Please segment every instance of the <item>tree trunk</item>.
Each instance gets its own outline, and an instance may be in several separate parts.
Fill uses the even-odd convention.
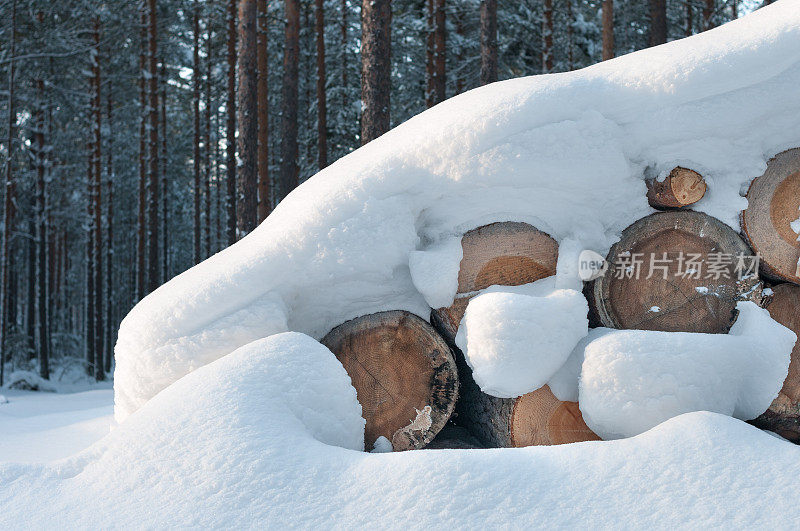
[[[113,142],[114,137],[111,87],[109,85],[107,100],[108,144],[107,157],[107,168],[106,172],[107,178],[107,205],[106,258],[106,276],[105,283],[107,295],[106,310],[106,336],[104,364],[104,372],[111,373],[116,324],[114,317],[114,310],[117,306],[117,288],[113,280],[113,259],[114,255],[113,224],[113,193],[114,189]]]
[[[146,247],[147,243],[146,236],[147,169],[146,158],[147,149],[146,128],[147,119],[145,112],[147,106],[146,81],[147,64],[146,59],[147,37],[147,14],[144,7],[141,12],[140,23],[139,84],[139,170],[138,193],[137,240],[136,254],[137,258],[136,275],[136,301],[140,300],[145,296],[146,282]]]
[[[8,295],[10,291],[9,272],[10,266],[11,232],[13,216],[13,195],[15,140],[15,133],[17,122],[15,103],[16,31],[16,0],[11,1],[10,28],[8,94],[8,120],[7,157],[4,180],[4,211],[0,268],[2,269],[0,289],[0,388],[4,383],[6,355],[6,341],[10,324],[10,301]]]
[[[89,337],[94,343],[94,357],[95,377],[98,382],[105,379],[103,350],[104,346],[104,324],[103,305],[104,301],[103,278],[103,254],[102,243],[103,237],[102,200],[102,165],[101,148],[102,144],[101,111],[101,88],[99,47],[100,43],[100,18],[94,18],[93,41],[95,52],[92,62],[92,75],[94,82],[93,105],[92,114],[94,119],[93,130],[94,138],[93,142],[94,154],[92,158],[93,162],[93,187],[94,191],[92,200],[94,204],[92,209],[94,217],[90,238],[94,239],[93,251],[94,267],[93,275],[94,313],[93,318],[95,325],[94,335]]]
[[[800,147],[781,153],[769,161],[766,172],[752,182],[747,194],[748,206],[742,216],[742,225],[743,233],[753,249],[760,257],[762,270],[767,276],[795,283],[800,285],[800,235],[792,229],[791,223],[800,218]]]
[[[461,242],[463,253],[458,278],[458,288],[455,300],[450,307],[434,309],[433,313],[446,339],[453,344],[459,325],[470,299],[479,291],[493,285],[519,285],[529,283],[555,274],[558,251],[558,243],[548,235],[525,223],[506,222],[487,225],[470,231],[464,235]]]
[[[237,37],[236,24],[237,0],[228,0],[227,22],[228,26],[227,55],[228,76],[227,99],[226,155],[226,186],[227,242],[229,246],[235,243],[237,238],[236,229],[236,46]]]
[[[192,10],[193,55],[192,90],[193,125],[194,130],[193,145],[193,204],[194,208],[193,239],[193,263],[197,265],[201,260],[201,193],[200,170],[201,157],[200,150],[200,81],[201,77],[199,52],[200,44],[199,15],[199,5],[198,0],[194,0]]]
[[[46,186],[46,165],[45,136],[44,81],[40,77],[35,80],[36,102],[36,109],[34,117],[35,127],[33,151],[36,171],[36,193],[35,200],[36,222],[36,296],[37,318],[39,373],[42,378],[49,379],[49,334],[48,259],[47,255],[48,247],[47,207]],[[41,24],[43,20],[43,14],[40,10],[37,14],[37,21]],[[34,304],[33,300],[28,304]]]
[[[262,222],[268,216],[272,209],[271,200],[271,191],[269,171],[269,99],[268,24],[269,20],[267,0],[258,0],[258,27],[257,52],[258,74],[258,94],[257,98],[258,116],[258,223]]]
[[[318,168],[321,170],[328,165],[327,112],[326,82],[327,78],[325,61],[326,57],[325,50],[325,39],[324,4],[323,0],[315,0],[315,12],[316,16],[315,20],[317,63],[317,82],[316,86],[317,96],[317,126],[318,148]]]
[[[281,153],[280,170],[276,188],[275,199],[277,204],[298,185],[298,101],[299,49],[300,17],[298,0],[285,0],[285,7],[287,22],[285,30],[285,46],[284,50],[280,132],[281,136]]]
[[[653,208],[662,209],[681,208],[695,203],[704,197],[707,187],[706,182],[700,174],[687,168],[675,167],[662,183],[655,179],[646,181],[648,191],[647,195],[649,203]]]
[[[258,114],[257,43],[257,21],[256,0],[239,0],[239,31],[240,45],[238,57],[239,98],[238,105],[240,171],[237,185],[237,224],[240,238],[246,236],[257,226],[258,220],[257,210],[258,196]]]
[[[693,28],[694,24],[693,17],[693,9],[692,0],[686,0],[686,21],[685,34],[687,37],[692,35],[694,33]]]
[[[553,71],[553,31],[554,27],[553,14],[553,0],[544,0],[543,5],[542,41],[542,73],[549,73]]]
[[[158,196],[159,185],[158,128],[159,124],[158,85],[158,68],[157,51],[158,41],[156,0],[147,0],[148,27],[149,103],[149,169],[148,173],[149,189],[148,214],[148,238],[149,242],[148,257],[148,293],[153,291],[160,285],[159,264],[159,226],[158,211],[159,207]]]
[[[603,60],[608,60],[614,58],[615,54],[614,35],[614,25],[613,0],[603,0],[602,9],[602,56]]]
[[[497,81],[498,77],[497,34],[497,0],[481,0],[480,7],[480,55],[481,59],[480,74],[480,84],[483,85]]]
[[[779,394],[766,412],[753,421],[756,426],[772,431],[796,443],[800,442],[800,339],[793,349],[787,377]],[[766,307],[773,319],[795,332],[800,338],[800,287],[789,284],[781,284],[773,288],[773,295],[766,299]]]
[[[567,63],[568,71],[572,71],[574,68],[574,33],[573,24],[574,20],[573,11],[573,0],[567,0]]]
[[[170,262],[169,233],[169,200],[167,176],[168,174],[168,157],[166,140],[167,136],[167,116],[166,107],[167,95],[166,90],[168,85],[165,64],[162,60],[161,68],[160,81],[161,90],[160,107],[160,118],[161,132],[160,139],[161,147],[159,160],[161,161],[161,173],[160,177],[161,189],[160,197],[161,201],[161,278],[165,281],[170,278],[170,271],[169,266]]]
[[[321,340],[338,358],[350,376],[366,421],[365,434],[365,447],[370,450],[378,437],[383,436],[390,440],[395,451],[421,448],[431,441],[448,420],[455,406],[458,393],[458,375],[450,348],[429,324],[418,317],[402,310],[367,315],[348,321],[334,329]]]
[[[446,46],[447,42],[446,21],[446,0],[434,0],[434,43],[435,47],[434,54],[434,82],[433,86],[434,98],[434,105],[443,102],[446,98]]]
[[[362,102],[361,141],[363,145],[379,137],[390,128],[391,63],[391,21],[392,15],[391,0],[362,0]]]
[[[211,118],[212,96],[211,92],[212,62],[211,36],[210,29],[206,39],[207,54],[206,59],[205,94],[205,104],[204,115],[205,121],[204,154],[205,170],[203,180],[204,191],[203,195],[204,199],[203,218],[205,257],[212,255],[211,240],[211,190],[210,190],[212,175],[211,146]]]
[[[714,218],[702,213],[687,210],[655,213],[638,221],[623,231],[620,241],[613,246],[608,256],[609,269],[595,281],[593,302],[602,324],[610,328],[707,333],[726,333],[735,320],[735,307],[739,300],[758,300],[760,289],[757,270],[748,247],[735,231]]]
[[[667,39],[667,9],[666,0],[650,0],[650,46],[654,46],[666,43]]]
[[[716,4],[715,0],[705,0],[705,3],[703,11],[703,29],[706,30],[712,29],[716,25],[714,19],[715,12],[716,8]]]
[[[435,0],[426,0],[426,44],[425,48],[426,52],[426,65],[425,72],[426,76],[425,95],[424,93],[426,108],[430,108],[434,105],[435,61],[434,62],[435,49],[435,39],[434,35],[435,31],[434,10],[434,4]]]

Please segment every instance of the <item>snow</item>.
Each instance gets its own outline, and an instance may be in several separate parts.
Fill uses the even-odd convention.
[[[371,453],[389,453],[393,451],[393,447],[391,442],[384,436],[379,436],[375,441]]]
[[[57,522],[69,528],[242,528],[261,522],[270,527],[417,528],[439,526],[483,528],[572,527],[698,527],[726,525],[736,528],[784,526],[800,517],[796,496],[800,483],[800,448],[732,418],[706,412],[681,415],[636,438],[548,447],[487,450],[439,450],[376,454],[361,452],[363,421],[346,373],[327,349],[302,334],[287,333],[260,340],[193,372],[157,395],[106,437],[77,456],[51,464],[0,464],[0,528],[46,528]]]
[[[586,346],[579,387],[579,404],[586,424],[603,439],[627,437],[639,434],[670,418],[692,411],[713,411],[745,420],[753,419],[765,411],[778,394],[787,375],[791,353],[797,338],[795,333],[771,319],[768,312],[750,301],[737,304],[739,315],[729,334],[672,333],[635,330],[623,330],[606,333]]]
[[[561,368],[552,376],[548,382],[548,386],[556,398],[563,401],[577,402],[579,398],[579,381],[585,354],[585,347],[596,339],[615,330],[603,327],[599,327],[590,330],[586,336],[578,342]]]
[[[291,329],[319,338],[346,319],[377,311],[403,309],[427,318],[431,303],[442,303],[452,292],[456,254],[453,249],[450,266],[441,261],[442,286],[435,286],[413,253],[442,247],[468,230],[493,221],[527,221],[564,244],[605,255],[624,227],[652,211],[646,202],[644,177],[664,174],[677,165],[695,168],[707,179],[709,191],[696,207],[735,227],[747,200],[739,195],[743,185],[764,172],[768,158],[783,150],[800,145],[800,130],[793,124],[800,108],[800,1],[782,0],[741,19],[696,36],[634,53],[575,72],[510,80],[475,89],[435,106],[326,168],[290,194],[259,227],[236,244],[167,283],[139,303],[122,324],[116,350],[116,418],[121,421],[182,376],[256,339]],[[565,260],[560,261],[559,279],[572,283]]]
[[[729,336],[594,329],[586,335],[585,312],[577,317],[578,297],[565,290],[580,289],[579,256],[587,249],[604,256],[626,226],[649,213],[643,178],[663,175],[678,164],[702,172],[710,190],[696,207],[735,227],[746,200],[739,193],[775,153],[800,145],[800,130],[794,125],[800,104],[800,0],[783,0],[723,27],[574,72],[505,81],[470,91],[432,108],[323,170],[290,194],[260,226],[236,244],[172,280],[142,300],[123,321],[115,351],[115,429],[75,455],[68,456],[109,430],[108,407],[78,406],[79,398],[48,394],[66,408],[51,418],[30,409],[16,417],[8,412],[34,402],[4,389],[10,403],[0,405],[0,433],[6,434],[0,466],[0,528],[97,527],[250,527],[261,521],[275,527],[530,527],[719,527],[783,527],[800,517],[800,448],[726,415],[747,418],[766,408],[785,375],[792,334],[769,320],[764,311],[745,304]],[[627,439],[531,448],[364,453],[364,420],[349,378],[332,353],[315,340],[349,318],[378,311],[404,309],[427,319],[431,306],[447,306],[456,293],[461,234],[494,221],[528,221],[560,243],[556,276],[521,287],[494,286],[475,295],[462,335],[474,367],[503,392],[524,389],[511,367],[527,369],[525,389],[547,381],[559,398],[578,398],[587,423],[604,437],[638,434]],[[552,303],[544,339],[518,313],[538,319]],[[497,360],[479,358],[505,339],[510,348]],[[549,346],[540,357],[525,356],[525,341]],[[549,297],[573,297],[575,304],[558,304]],[[492,326],[491,311],[504,318]],[[469,345],[475,332],[478,352]]]
[[[450,237],[424,250],[409,252],[409,264],[410,272],[414,285],[430,307],[437,308],[449,306],[453,301],[458,289],[458,279],[459,267],[463,254],[460,237]]]
[[[113,390],[108,388],[75,393],[59,394],[6,389],[0,397],[0,460],[27,463],[55,461],[74,454],[108,434],[113,424]]]
[[[566,361],[575,346],[588,332],[588,304],[580,291],[558,289],[544,297],[535,297],[514,293],[486,293],[473,298],[468,305],[455,339],[456,344],[463,352],[476,382],[484,392],[493,396],[505,398],[517,397],[542,387]]]

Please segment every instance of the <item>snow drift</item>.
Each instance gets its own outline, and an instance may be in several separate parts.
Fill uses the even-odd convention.
[[[444,248],[440,256],[458,256],[445,243],[472,228],[494,221],[526,221],[557,239],[605,254],[623,228],[651,211],[646,202],[643,176],[663,176],[677,164],[698,170],[707,178],[709,193],[696,207],[734,226],[746,200],[740,196],[741,186],[764,171],[769,156],[800,144],[800,130],[796,126],[800,98],[800,0],[783,0],[744,18],[703,34],[615,59],[575,72],[503,81],[457,96],[423,113],[325,169],[291,193],[259,227],[240,242],[168,282],[138,304],[122,323],[116,348],[116,418],[121,421],[178,378],[256,339],[290,329],[318,338],[347,319],[382,310],[405,309],[427,319],[430,307],[420,292],[428,292],[431,303],[441,304],[451,292],[457,267],[441,267],[440,283],[410,273],[415,251]]]
[[[609,331],[587,345],[580,380],[580,408],[587,425],[603,439],[627,437],[641,433],[672,417],[692,411],[711,411],[750,421],[763,413],[778,394],[787,376],[791,353],[797,339],[795,333],[771,319],[768,312],[751,302],[738,303],[739,316],[729,334],[674,333],[634,330]]]
[[[72,528],[166,528],[319,527],[408,529],[438,526],[486,528],[521,527],[613,527],[623,523],[637,527],[711,526],[724,521],[734,527],[779,526],[800,517],[795,495],[800,486],[800,448],[731,418],[709,413],[695,413],[678,417],[638,437],[617,441],[581,443],[563,446],[489,450],[431,450],[385,454],[362,453],[363,421],[349,379],[333,355],[313,339],[295,332],[260,340],[191,373],[149,401],[108,436],[80,455],[51,465],[0,465],[0,528],[50,528],[55,524]]]

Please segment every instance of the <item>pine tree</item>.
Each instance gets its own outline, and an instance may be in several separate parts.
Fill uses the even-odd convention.
[[[365,144],[385,133],[390,127],[391,57],[391,25],[392,13],[391,0],[363,0],[362,5],[362,104],[361,143]]]

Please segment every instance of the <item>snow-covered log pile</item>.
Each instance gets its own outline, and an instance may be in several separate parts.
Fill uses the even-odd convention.
[[[492,447],[548,444],[626,435],[683,412],[708,409],[749,419],[768,409],[756,422],[791,438],[800,438],[800,378],[789,334],[798,331],[796,286],[800,281],[800,132],[795,123],[800,107],[800,3],[787,0],[720,28],[578,71],[502,82],[461,94],[423,113],[325,169],[293,192],[261,226],[235,245],[176,278],[145,298],[123,321],[116,350],[116,419],[121,422],[181,377],[253,341],[285,331],[302,332],[330,347],[349,373],[366,421],[365,449],[423,448],[450,419]],[[659,382],[644,399],[660,405],[674,394],[675,402],[656,411],[644,409],[648,419],[631,429],[620,396],[637,396],[636,381]],[[749,312],[763,304],[781,326],[766,318],[751,333],[736,335],[737,311]],[[641,367],[666,349],[676,356],[652,366],[658,375],[599,370],[601,360]],[[692,396],[680,366],[692,363],[713,381]],[[739,352],[721,375],[721,352]],[[749,382],[747,372],[763,369],[764,378]],[[771,351],[759,355],[756,343]]]

